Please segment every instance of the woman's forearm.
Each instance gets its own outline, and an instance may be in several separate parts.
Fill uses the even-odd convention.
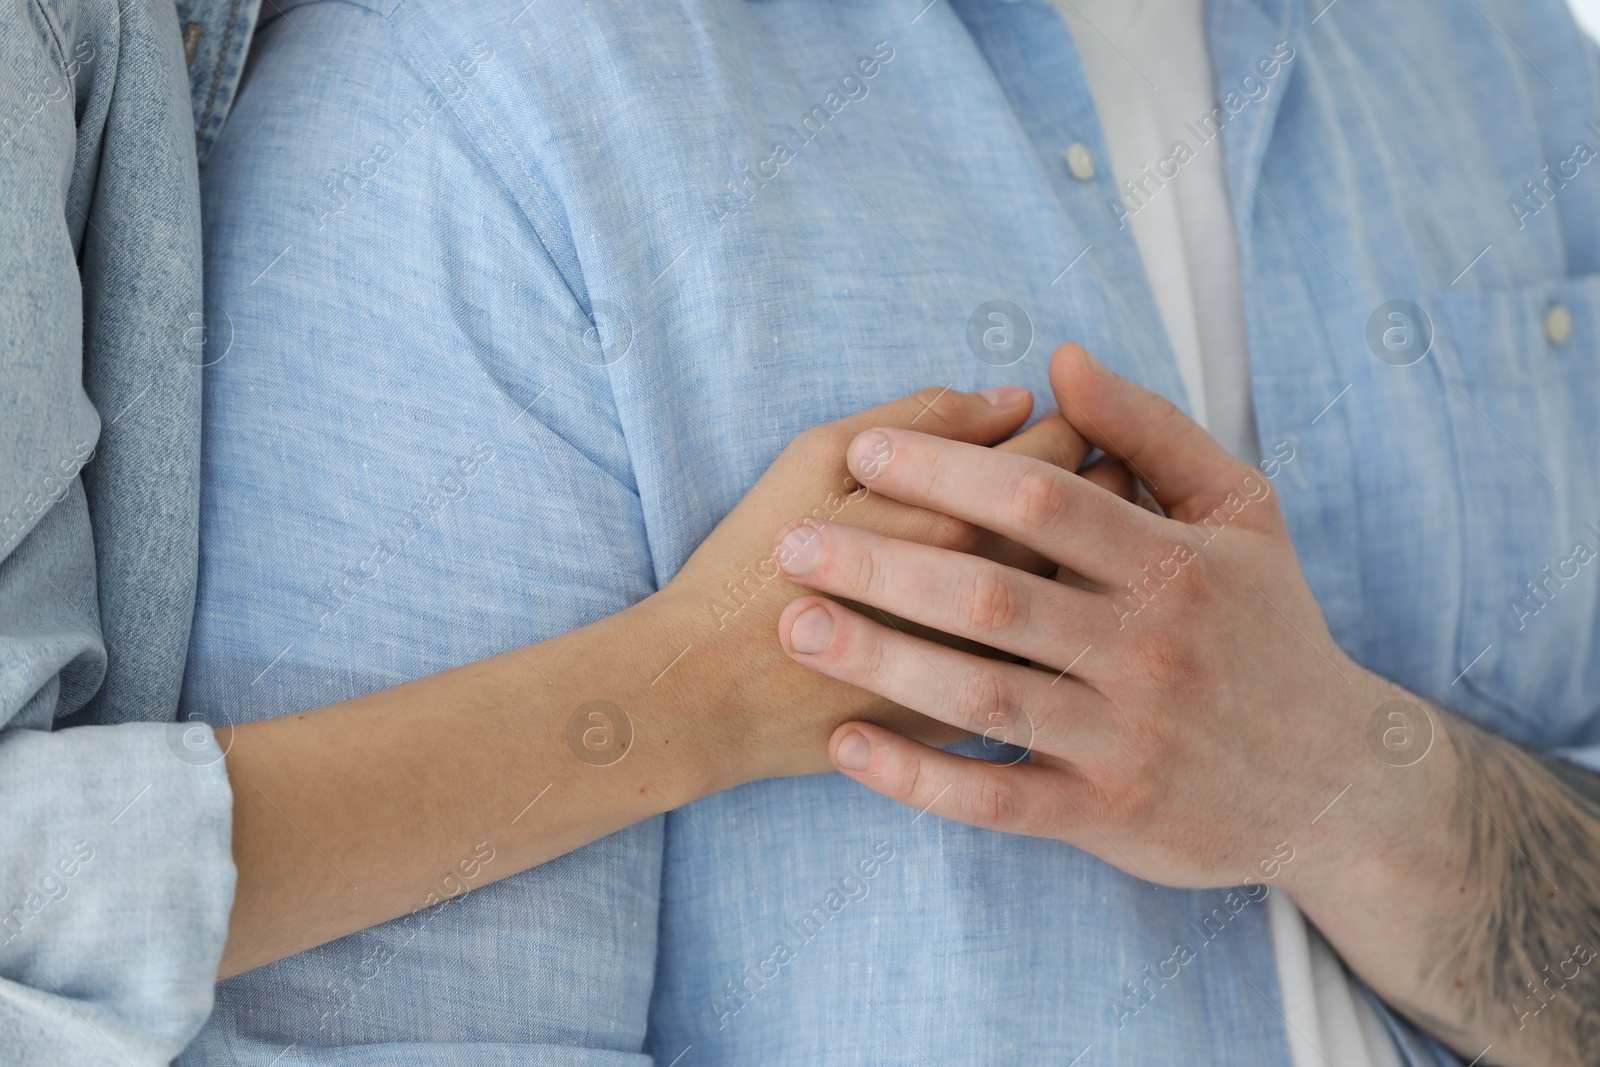
[[[758,778],[828,771],[827,739],[841,722],[865,719],[938,744],[961,733],[792,662],[775,639],[779,613],[802,590],[783,578],[773,556],[773,535],[800,514],[842,519],[893,536],[1011,559],[1019,550],[968,525],[887,500],[871,499],[843,467],[844,446],[861,428],[916,425],[921,431],[989,445],[1016,430],[1031,409],[1031,396],[1013,388],[989,397],[935,388],[801,434],[659,593],[618,614],[557,638],[330,707],[243,726],[221,736],[234,796],[233,849],[239,877],[220,974],[231,976],[524,870],[678,805]],[[1077,469],[1088,447],[1063,419],[1051,415],[996,447]]]
[[[711,744],[702,725],[719,701],[700,672],[691,707],[682,688],[653,681],[684,645],[684,631],[699,624],[655,597],[630,610],[554,639],[333,706],[239,727],[222,737],[234,794],[234,853],[239,879],[219,976],[229,977],[530,868],[635,823],[738,781],[725,737]]]

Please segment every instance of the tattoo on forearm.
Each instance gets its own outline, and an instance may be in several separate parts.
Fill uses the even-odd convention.
[[[1600,776],[1533,756],[1458,720],[1451,739],[1461,761],[1451,830],[1471,845],[1462,872],[1458,908],[1436,918],[1433,941],[1442,951],[1424,966],[1422,986],[1458,1005],[1457,1018],[1470,1031],[1516,1035],[1557,1063],[1590,1063],[1600,1049]]]

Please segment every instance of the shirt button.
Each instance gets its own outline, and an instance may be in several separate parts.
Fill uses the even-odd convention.
[[[1079,181],[1086,182],[1094,178],[1095,172],[1095,166],[1092,154],[1084,144],[1075,142],[1065,150],[1064,155],[1070,173]]]
[[[1560,303],[1550,307],[1544,319],[1544,330],[1547,341],[1553,346],[1563,346],[1570,337],[1573,325],[1572,317],[1568,308]]]

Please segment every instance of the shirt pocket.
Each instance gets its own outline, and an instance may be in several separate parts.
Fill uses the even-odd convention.
[[[1596,619],[1600,609],[1600,275],[1584,275],[1503,290],[1446,292],[1425,304],[1434,326],[1433,347],[1454,439],[1464,565],[1457,661],[1463,669],[1449,698],[1520,741],[1539,746],[1569,743],[1591,730],[1600,698],[1600,660]]]

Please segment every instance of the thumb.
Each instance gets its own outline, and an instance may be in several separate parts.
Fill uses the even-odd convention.
[[[1173,519],[1190,523],[1208,512],[1254,470],[1233,457],[1170,400],[1111,372],[1079,345],[1070,343],[1058,347],[1051,360],[1050,381],[1062,415],[1087,439],[1107,453],[1122,459]]]

